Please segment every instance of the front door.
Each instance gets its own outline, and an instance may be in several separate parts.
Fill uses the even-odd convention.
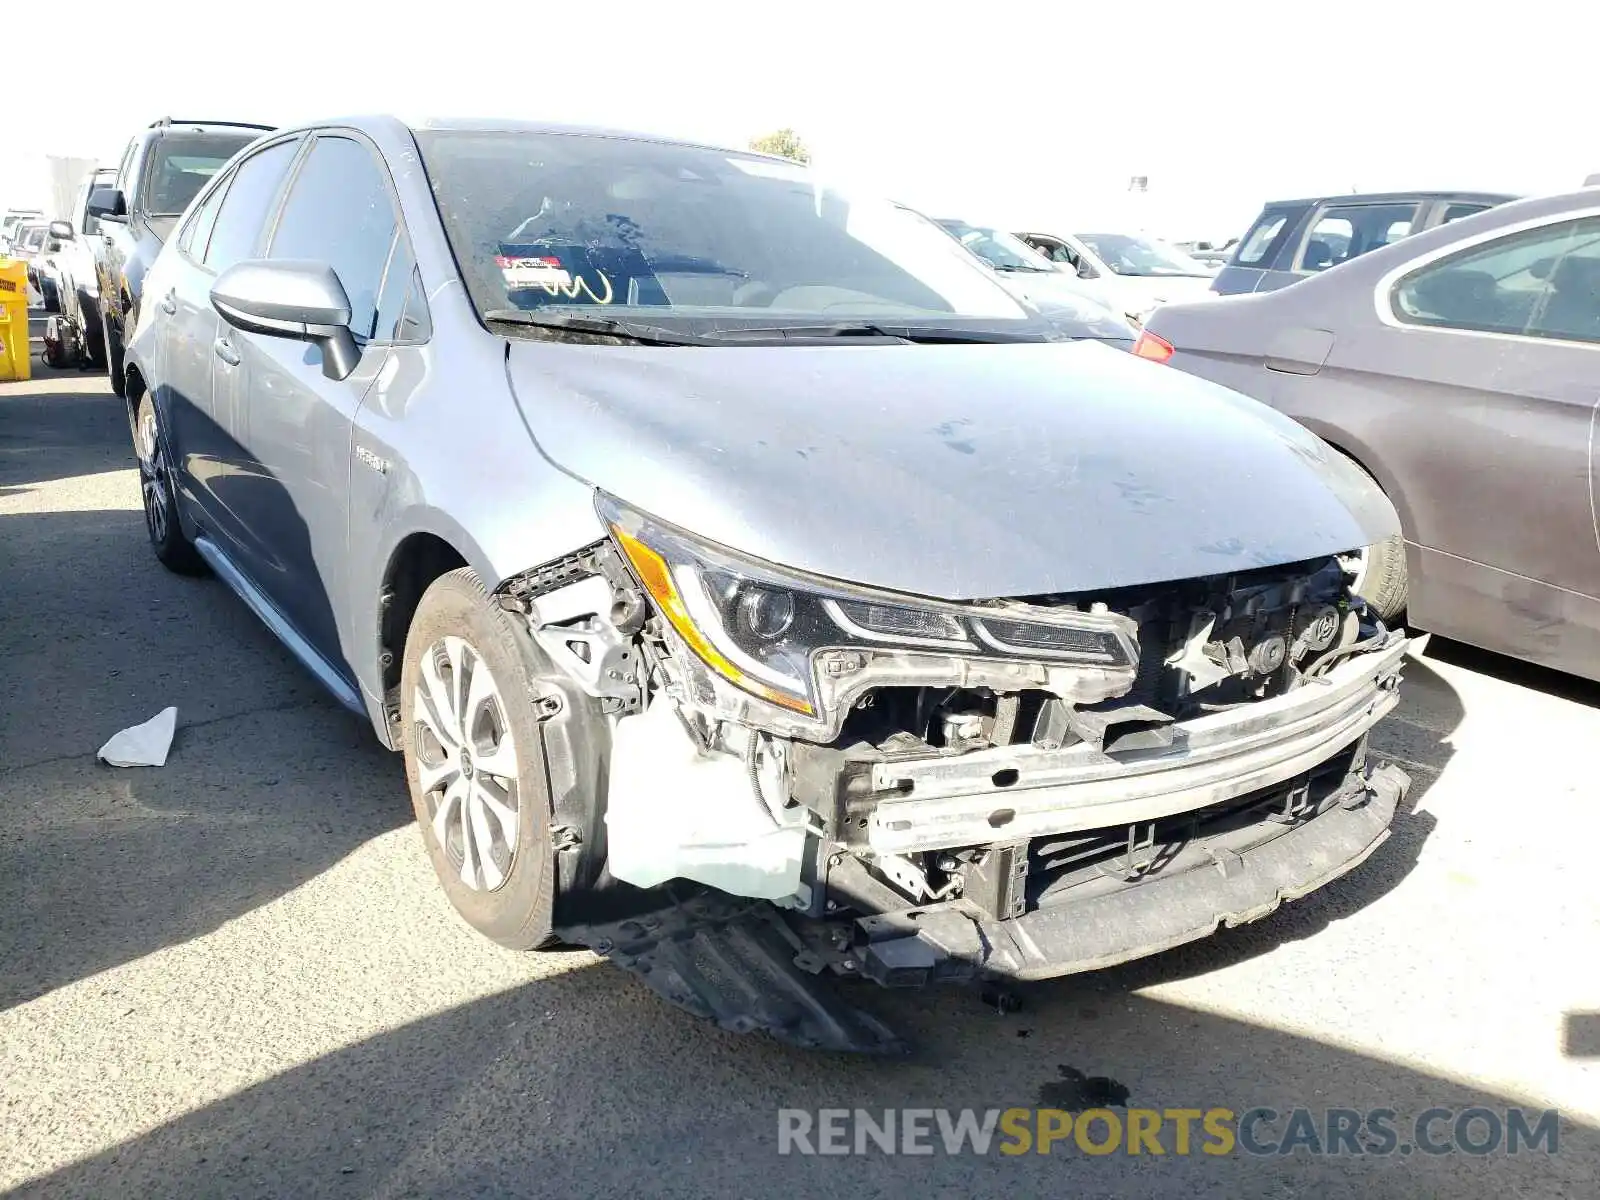
[[[1458,628],[1474,642],[1531,660],[1600,678],[1600,552],[1595,521],[1592,450],[1600,368],[1600,214],[1562,218],[1478,242],[1396,273],[1380,288],[1382,386],[1393,399],[1384,454],[1394,475],[1405,480],[1410,539],[1418,546],[1412,605],[1446,635]],[[1328,365],[1337,369],[1343,347],[1336,344]]]
[[[317,261],[332,265],[351,303],[351,329],[362,352],[356,371],[343,380],[325,376],[320,348],[304,342],[230,330],[245,409],[247,470],[253,479],[250,516],[255,579],[308,643],[333,666],[354,679],[338,616],[348,577],[348,496],[354,416],[387,357],[387,339],[375,337],[379,297],[399,228],[389,175],[371,147],[353,137],[319,134],[293,177],[267,251],[268,258]]]

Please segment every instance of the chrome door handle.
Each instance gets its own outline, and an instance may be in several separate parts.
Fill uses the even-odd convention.
[[[214,353],[228,365],[238,365],[241,358],[225,338],[218,338],[214,343]]]
[[[160,303],[161,310],[170,315],[175,314],[177,309],[174,290],[169,292]]]

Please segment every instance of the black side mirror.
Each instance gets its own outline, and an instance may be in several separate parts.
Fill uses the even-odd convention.
[[[229,325],[246,332],[306,341],[319,345],[323,358],[323,375],[339,381],[353,373],[361,354],[349,326],[352,313],[347,295],[333,268],[324,263],[303,260],[245,260],[225,270],[210,290],[213,307]]]
[[[120,190],[114,187],[97,187],[92,190],[87,205],[87,214],[96,218],[116,220],[126,218],[127,214],[126,200]]]

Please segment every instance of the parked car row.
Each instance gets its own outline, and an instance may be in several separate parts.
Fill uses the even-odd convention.
[[[1140,353],[1236,389],[1292,416],[1356,463],[1382,487],[1400,513],[1404,536],[1371,547],[1362,566],[1361,589],[1386,620],[1406,611],[1413,626],[1590,678],[1600,679],[1600,564],[1594,426],[1600,415],[1595,378],[1600,355],[1600,197],[1591,191],[1503,204],[1460,218],[1448,210],[1460,200],[1436,198],[1425,231],[1364,251],[1339,266],[1270,292],[1164,308],[1152,317]],[[1304,214],[1298,224],[1315,231],[1320,219]],[[1357,231],[1377,227],[1358,217],[1351,222]]]
[[[176,132],[142,135],[95,214],[117,227],[122,267],[99,281],[116,384],[128,407],[151,547],[171,570],[215,573],[385,745],[401,753],[421,834],[444,891],[466,922],[504,945],[531,950],[556,939],[590,945],[692,1012],[810,1045],[881,1051],[897,1039],[834,989],[853,978],[889,985],[1058,975],[1128,959],[1252,919],[1349,871],[1381,842],[1409,780],[1366,754],[1367,732],[1393,708],[1407,637],[1353,591],[1363,556],[1401,528],[1377,483],[1302,427],[1243,396],[1125,352],[1136,331],[1014,235],[831,189],[800,163],[665,139],[514,122],[420,124],[375,118],[264,132],[224,164],[190,147],[177,170],[203,175],[181,216],[150,196],[149,170]]]

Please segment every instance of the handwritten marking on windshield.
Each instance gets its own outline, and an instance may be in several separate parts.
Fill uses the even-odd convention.
[[[608,277],[602,272],[596,272],[604,291],[603,299],[581,275],[575,278],[563,267],[559,259],[551,257],[514,257],[499,255],[495,260],[508,290],[539,288],[552,297],[562,296],[575,300],[586,294],[594,304],[609,305],[614,299],[613,287]]]

